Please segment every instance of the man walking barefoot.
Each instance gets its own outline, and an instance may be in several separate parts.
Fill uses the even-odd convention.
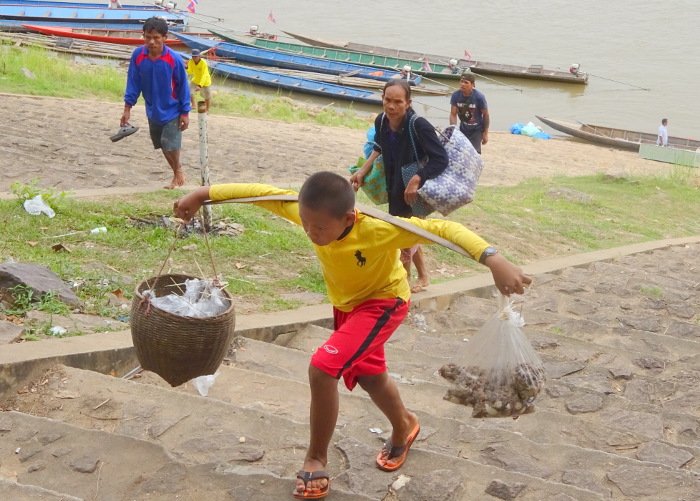
[[[162,149],[163,154],[173,172],[173,180],[165,189],[173,189],[185,184],[187,177],[180,162],[180,153],[182,138],[182,132],[188,128],[189,123],[190,99],[186,69],[180,56],[165,45],[168,29],[166,20],[154,16],[145,21],[143,31],[145,45],[135,49],[131,57],[127,78],[127,83],[124,98],[125,105],[120,123],[121,127],[129,125],[131,109],[142,94],[145,101],[151,139],[155,149]]]

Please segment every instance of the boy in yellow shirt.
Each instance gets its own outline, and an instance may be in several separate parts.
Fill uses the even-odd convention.
[[[392,435],[376,457],[377,467],[385,471],[395,471],[403,465],[410,447],[420,431],[417,415],[405,408],[395,383],[388,376],[383,346],[406,316],[409,307],[410,291],[405,269],[399,258],[400,249],[433,242],[402,228],[364,214],[355,208],[355,192],[348,180],[333,172],[318,172],[307,178],[298,195],[298,202],[276,201],[257,201],[253,203],[302,226],[313,245],[322,269],[334,315],[335,331],[311,357],[309,375],[311,393],[310,416],[310,443],[293,492],[294,498],[317,499],[327,496],[331,480],[326,472],[327,452],[337,420],[339,407],[338,382],[341,376],[350,391],[359,383],[392,424]],[[414,225],[453,242],[468,251],[473,258],[489,268],[499,291],[505,295],[524,292],[524,284],[531,284],[530,278],[481,238],[460,224],[452,221],[414,218],[406,219]],[[174,205],[175,215],[188,222],[205,201],[289,194],[296,193],[261,184],[226,184],[201,187],[177,200]]]
[[[187,62],[186,69],[187,73],[193,75],[190,85],[191,108],[195,110],[195,94],[198,90],[205,101],[206,113],[208,113],[210,107],[212,94],[211,91],[211,78],[206,60],[201,57],[201,51],[197,49],[193,49],[191,53],[191,59]]]

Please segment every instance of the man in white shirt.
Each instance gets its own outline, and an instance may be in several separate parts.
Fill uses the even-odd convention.
[[[658,135],[656,144],[664,147],[668,146],[668,135],[667,128],[668,120],[664,118],[661,124],[658,129]]]

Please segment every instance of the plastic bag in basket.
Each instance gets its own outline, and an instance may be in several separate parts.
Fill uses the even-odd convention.
[[[525,322],[520,315],[512,309],[512,302],[506,297],[499,294],[499,311],[490,318],[472,337],[468,344],[466,353],[440,369],[439,374],[452,383],[444,398],[450,402],[473,407],[472,417],[480,418],[491,417],[515,417],[535,411],[534,402],[544,385],[545,377],[544,366],[539,356],[521,330]]]

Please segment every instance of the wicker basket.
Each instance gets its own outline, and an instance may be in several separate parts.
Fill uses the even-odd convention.
[[[226,312],[214,317],[198,318],[180,316],[161,309],[144,300],[143,291],[151,289],[158,298],[172,293],[183,295],[185,280],[195,278],[189,276],[168,274],[148,279],[140,283],[135,290],[131,311],[131,326],[132,338],[138,359],[143,369],[158,374],[173,387],[178,386],[196,377],[214,374],[227,353],[234,334],[235,322],[235,313],[231,294],[227,290],[222,290],[231,303]]]

